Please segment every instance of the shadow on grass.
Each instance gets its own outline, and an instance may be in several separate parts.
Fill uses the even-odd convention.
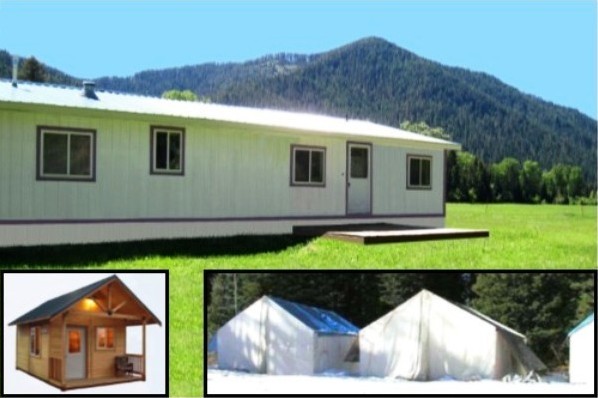
[[[82,265],[94,265],[116,260],[130,260],[149,256],[180,257],[202,257],[246,255],[282,251],[293,246],[306,244],[311,238],[307,237],[290,235],[254,235],[246,236],[161,240],[150,240],[126,242],[72,245],[41,246],[0,248],[0,267],[13,266],[32,266],[63,265],[67,266]]]

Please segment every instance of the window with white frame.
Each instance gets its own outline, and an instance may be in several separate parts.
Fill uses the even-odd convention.
[[[326,152],[325,148],[318,147],[292,146],[291,173],[291,185],[304,186],[319,186],[321,187],[325,185],[325,162]]]
[[[180,128],[151,126],[151,174],[184,175],[184,129]]]
[[[411,189],[431,189],[431,170],[432,158],[428,156],[417,156],[409,155],[407,159],[408,167],[408,182],[407,187]]]
[[[95,181],[95,130],[54,127],[38,126],[38,133],[37,142],[38,150],[37,179],[42,180],[85,181]]]

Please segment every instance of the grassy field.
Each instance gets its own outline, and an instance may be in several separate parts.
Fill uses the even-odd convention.
[[[0,249],[0,263],[5,270],[10,265],[34,270],[38,268],[99,269],[170,269],[170,394],[174,396],[201,396],[203,392],[202,382],[203,334],[203,269],[225,269],[232,268],[255,269],[373,268],[404,269],[595,269],[597,264],[596,207],[564,206],[485,205],[449,204],[447,210],[447,227],[482,228],[490,230],[490,239],[480,239],[365,246],[324,239],[307,240],[288,236],[276,237],[247,237],[90,245],[85,246],[17,249]]]

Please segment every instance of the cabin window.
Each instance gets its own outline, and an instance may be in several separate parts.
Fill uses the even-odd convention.
[[[38,156],[37,175],[38,180],[88,181],[95,181],[95,130],[91,130],[38,126],[37,147]]]
[[[325,186],[325,164],[326,152],[325,148],[315,147],[292,146],[291,179],[291,185],[306,186]]]
[[[114,349],[114,328],[102,327],[98,327],[96,335],[96,347],[99,349]]]
[[[68,341],[68,352],[71,353],[79,353],[81,350],[81,340],[80,331],[72,330],[70,332],[69,330]]]
[[[179,128],[151,126],[151,174],[184,175],[184,129]]]
[[[31,327],[30,332],[30,354],[34,356],[40,356],[40,327]]]
[[[408,156],[408,182],[407,187],[411,189],[431,189],[431,168],[432,158],[424,156]]]

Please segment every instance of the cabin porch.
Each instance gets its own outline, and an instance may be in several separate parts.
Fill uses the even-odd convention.
[[[145,380],[145,371],[144,367],[145,363],[143,355],[133,354],[126,354],[115,358],[114,375],[102,377],[90,377],[79,379],[72,379],[62,380],[62,366],[61,359],[57,358],[49,358],[49,383],[63,390],[107,385]]]
[[[43,380],[48,383],[62,390],[66,390],[82,388],[103,386],[123,383],[139,381],[143,381],[143,378],[139,375],[124,375],[120,376],[108,377],[85,379],[73,380],[67,380],[64,385],[57,381],[52,379],[48,380]]]

